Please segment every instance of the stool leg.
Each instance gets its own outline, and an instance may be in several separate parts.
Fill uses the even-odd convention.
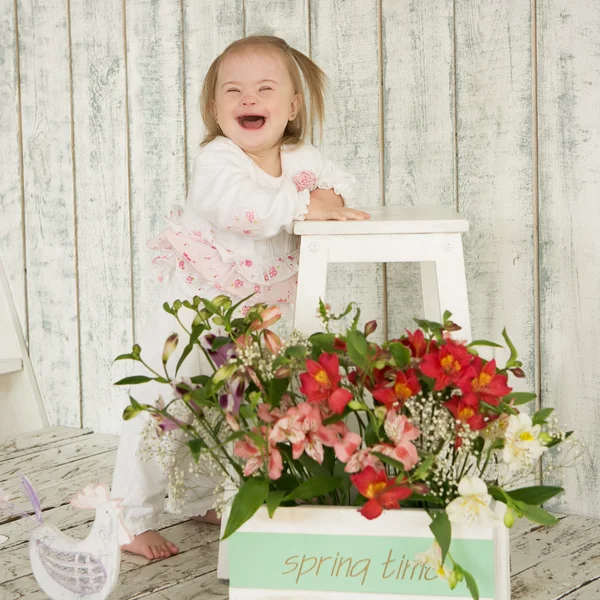
[[[443,234],[435,235],[435,268],[440,314],[448,309],[452,314],[452,320],[462,327],[455,335],[457,339],[471,341],[471,333],[466,278],[461,234]]]
[[[305,334],[310,334],[322,329],[322,323],[318,315],[319,299],[325,300],[326,283],[328,260],[329,240],[327,236],[314,236],[306,235],[301,238],[298,278],[298,286],[294,319],[294,328]]]
[[[424,315],[425,319],[439,322],[441,319],[439,297],[436,272],[436,266],[434,261],[420,262],[422,298]]]

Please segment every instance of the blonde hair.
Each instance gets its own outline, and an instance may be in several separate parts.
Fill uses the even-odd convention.
[[[286,124],[281,143],[295,146],[304,141],[316,123],[321,136],[324,121],[325,103],[325,93],[327,77],[320,67],[303,53],[291,47],[281,38],[265,35],[253,35],[233,42],[213,61],[206,75],[200,99],[200,110],[207,132],[201,146],[205,145],[223,133],[215,118],[213,111],[219,69],[224,59],[228,55],[255,48],[274,50],[282,57],[292,80],[294,91],[300,98],[297,116]],[[306,107],[304,87],[300,71],[307,86],[310,103],[310,115]]]

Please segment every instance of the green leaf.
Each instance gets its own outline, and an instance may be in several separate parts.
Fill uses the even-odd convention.
[[[176,376],[181,366],[194,347],[194,343],[190,343],[188,344],[187,344],[180,358],[177,363],[175,372]]]
[[[541,425],[545,423],[550,415],[555,410],[552,408],[545,408],[535,412],[532,419],[532,425]]]
[[[280,505],[282,501],[286,494],[286,492],[282,490],[269,490],[267,497],[267,508],[269,517],[272,518],[276,510]]]
[[[226,345],[232,341],[229,337],[221,336],[217,336],[213,341],[211,348],[214,352],[215,351]]]
[[[281,399],[287,390],[289,385],[289,379],[277,379],[273,378],[270,382],[269,387],[269,402],[272,407],[278,407],[280,403]]]
[[[131,405],[128,405],[124,410],[123,414],[123,418],[124,420],[128,420],[132,419],[142,412],[142,411],[141,407],[135,407]]]
[[[557,495],[563,492],[564,488],[553,486],[534,486],[521,488],[506,492],[511,499],[531,505],[540,505]]]
[[[218,307],[214,305],[211,301],[205,298],[201,298],[201,301],[204,305],[208,311],[215,315],[218,315],[220,311],[219,311]]]
[[[517,350],[507,334],[505,327],[502,332],[502,335],[510,351],[510,356],[506,364],[507,369],[514,366],[522,366],[516,362],[518,355]]]
[[[403,369],[410,363],[411,357],[411,353],[409,348],[403,344],[399,342],[393,342],[387,345],[398,368]]]
[[[451,539],[451,524],[445,510],[437,513],[429,527],[440,547],[442,552],[442,564],[443,564],[450,547]]]
[[[423,460],[411,475],[411,479],[422,479],[428,474],[430,470],[433,465],[435,458],[435,456],[431,455],[424,460]]]
[[[465,570],[464,568],[460,567],[460,570],[463,575],[468,589],[472,596],[473,600],[479,600],[480,597],[477,584],[475,579],[472,574]]]
[[[134,360],[138,360],[133,356],[134,355],[130,353],[128,354],[122,354],[116,357],[113,361],[114,362],[121,360],[125,360],[129,359]]]
[[[404,470],[404,466],[402,463],[379,452],[373,452],[371,453],[384,463],[398,470],[399,474],[403,476],[405,472]]]
[[[536,394],[529,392],[511,392],[502,398],[503,403],[510,403],[511,399],[513,402],[513,406],[517,406],[525,404],[530,402],[536,398]]]
[[[314,348],[316,346],[322,351],[330,353],[334,353],[334,348],[335,334],[331,333],[317,333],[310,336],[309,340]]]
[[[132,385],[144,383],[148,382],[153,380],[153,378],[145,376],[138,375],[136,376],[132,376],[122,379],[113,385]]]
[[[265,501],[269,491],[269,485],[266,479],[253,477],[247,480],[236,494],[233,501],[229,517],[222,540],[226,539],[236,531],[247,521],[251,518]]]
[[[292,346],[285,349],[285,355],[289,358],[295,358],[300,359],[305,358],[306,354],[306,348],[303,346]]]
[[[486,340],[475,340],[471,342],[465,347],[469,348],[473,346],[485,346],[489,347],[502,348],[503,346],[494,342],[493,342]]]
[[[329,471],[322,465],[304,453],[300,458],[299,461],[309,472],[315,476],[322,477],[329,477],[330,475]],[[284,451],[284,448],[290,448],[288,447],[282,447],[281,450]],[[291,457],[291,453],[289,456]]]
[[[447,311],[444,311],[442,318],[443,323],[445,323],[451,319],[452,314],[450,311],[446,310]]]
[[[347,340],[348,354],[353,362],[360,367],[366,366],[368,346],[367,341],[363,333],[357,330],[353,330],[348,333]]]
[[[314,477],[302,483],[285,497],[285,501],[294,500],[309,500],[315,497],[323,496],[343,486],[342,480],[331,476],[326,477]]]
[[[200,438],[194,438],[196,439],[189,440],[186,445],[190,448],[191,453],[196,463],[198,462],[202,449],[207,447],[204,441]]]
[[[513,500],[513,504],[520,510],[525,517],[534,522],[544,525],[554,525],[558,523],[558,519],[540,507]]]

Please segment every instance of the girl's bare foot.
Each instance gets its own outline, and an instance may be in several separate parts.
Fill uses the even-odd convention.
[[[126,551],[143,556],[150,560],[167,558],[178,553],[179,548],[156,531],[149,530],[135,536],[133,542],[120,547]]]
[[[216,511],[213,509],[208,511],[205,515],[193,517],[193,519],[198,521],[215,525],[220,525],[221,521],[220,517],[217,516]]]

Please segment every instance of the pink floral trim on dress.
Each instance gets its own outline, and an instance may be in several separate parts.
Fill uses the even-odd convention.
[[[309,191],[313,191],[316,187],[316,178],[315,174],[311,171],[301,171],[294,176],[292,180],[295,185],[298,192],[308,189]]]

